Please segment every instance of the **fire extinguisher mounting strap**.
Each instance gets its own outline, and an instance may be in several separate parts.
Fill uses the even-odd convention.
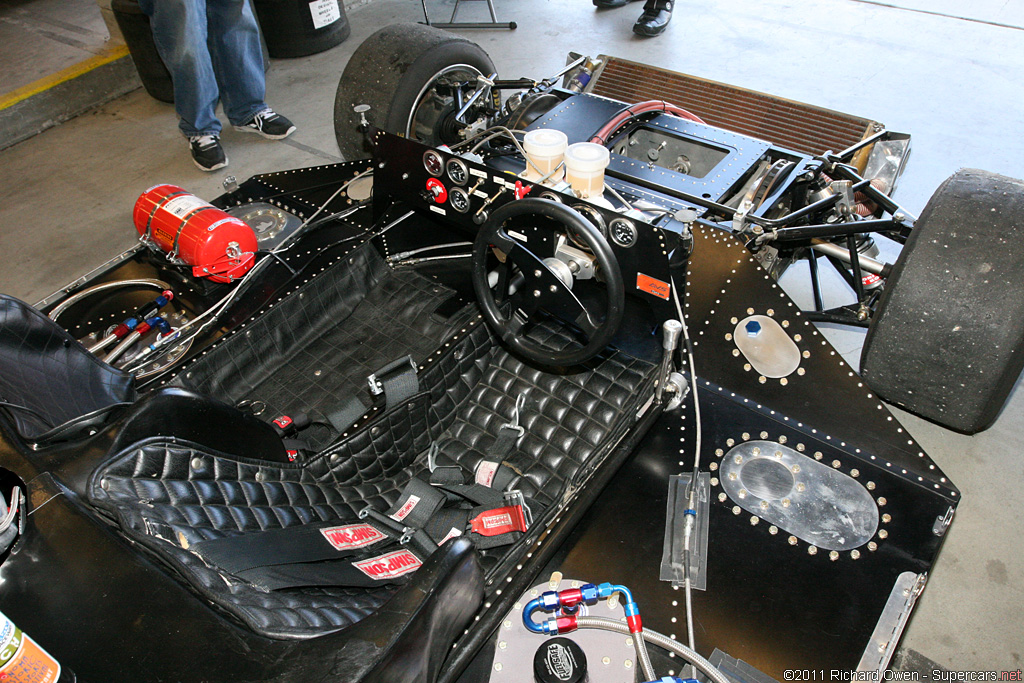
[[[186,213],[182,218],[175,235],[171,252],[169,257],[172,262],[179,262],[179,242],[180,236],[190,219],[202,211],[212,207],[205,205],[196,208]]]
[[[146,225],[146,230],[141,240],[148,245],[153,245],[152,236],[152,223],[156,212],[170,200],[174,197],[189,194],[183,190],[179,190],[168,195],[161,201],[155,202],[149,213]]]

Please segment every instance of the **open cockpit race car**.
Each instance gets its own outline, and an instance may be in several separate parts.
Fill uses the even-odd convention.
[[[132,213],[140,244],[34,306],[0,297],[0,487],[4,499],[0,607],[5,619],[1,671],[19,681],[515,681],[790,680],[785,671],[839,670],[864,680],[882,678],[960,499],[956,487],[892,416],[882,399],[964,433],[984,429],[995,419],[1024,362],[1024,298],[1017,296],[1024,197],[1020,181],[969,169],[950,177],[916,219],[891,197],[910,151],[909,138],[871,121],[619,59],[571,56],[565,69],[544,80],[499,80],[487,55],[472,42],[430,27],[401,24],[380,30],[356,50],[339,83],[334,124],[347,162],[257,175],[207,203],[176,186],[158,185],[142,194]],[[816,327],[821,321],[868,327],[860,373],[847,364]],[[776,282],[785,268],[806,260],[816,305],[803,309]],[[826,309],[818,269],[833,269],[848,284],[848,304]],[[902,249],[891,265],[877,256],[880,240]]]

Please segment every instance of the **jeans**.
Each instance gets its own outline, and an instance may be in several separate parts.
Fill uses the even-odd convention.
[[[262,49],[257,23],[248,0],[139,0],[140,7],[150,18],[157,50],[172,76],[176,111],[180,119],[179,127],[186,136],[220,133],[222,126],[214,112],[219,100],[230,122],[235,125],[247,123],[254,114],[265,108],[265,76]]]

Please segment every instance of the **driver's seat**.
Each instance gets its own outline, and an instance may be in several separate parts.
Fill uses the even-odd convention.
[[[361,418],[335,445],[304,463],[267,462],[168,437],[152,437],[124,448],[94,472],[87,487],[91,502],[115,515],[125,535],[159,555],[201,594],[258,633],[273,638],[310,638],[349,628],[390,604],[400,587],[386,582],[370,587],[315,585],[265,591],[203,560],[191,547],[198,542],[274,530],[300,529],[311,523],[354,520],[367,504],[382,512],[393,506],[412,477],[423,477],[432,443],[446,457],[471,473],[488,453],[522,397],[520,423],[525,431],[509,459],[521,474],[519,490],[535,503],[535,525],[513,545],[475,552],[486,573],[508,554],[525,555],[527,545],[562,511],[568,490],[584,483],[634,423],[652,389],[654,365],[610,348],[584,366],[558,371],[533,368],[501,346],[479,317],[456,332],[427,359],[419,374],[420,392],[403,403]],[[531,334],[555,348],[573,343],[566,334],[539,325]]]

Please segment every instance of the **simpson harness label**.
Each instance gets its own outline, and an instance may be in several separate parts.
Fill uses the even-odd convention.
[[[373,544],[386,538],[385,534],[368,524],[353,524],[342,526],[324,528],[320,530],[326,540],[336,549],[340,551],[362,548]]]
[[[408,500],[396,511],[389,516],[398,521],[402,521],[411,514],[420,500],[420,497],[415,495],[409,495]]]
[[[421,566],[422,562],[411,552],[407,550],[400,550],[379,556],[351,563],[354,567],[369,577],[376,580],[383,580],[392,579],[413,572]]]

